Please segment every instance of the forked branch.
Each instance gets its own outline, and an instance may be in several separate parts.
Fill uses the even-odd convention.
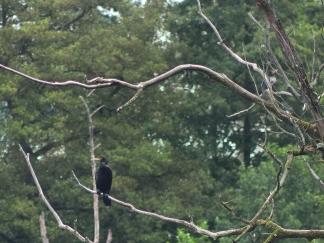
[[[156,85],[175,75],[187,70],[200,72],[206,74],[215,81],[219,82],[232,90],[244,98],[263,107],[266,107],[270,111],[274,113],[278,118],[289,122],[293,121],[304,130],[316,134],[316,124],[312,124],[294,116],[287,111],[279,109],[273,103],[263,99],[259,96],[252,93],[236,83],[224,74],[223,73],[219,73],[205,66],[193,64],[186,64],[180,65],[153,78],[145,81],[134,84],[116,79],[105,79],[100,77],[93,79],[91,83],[87,84],[71,80],[62,82],[58,81],[49,81],[38,79],[11,68],[5,66],[0,64],[0,68],[4,69],[17,75],[21,76],[37,83],[52,86],[57,86],[61,87],[68,86],[76,86],[91,89],[109,87],[113,85],[117,85],[140,92],[143,90],[151,86]],[[137,94],[130,99],[130,103],[134,97],[137,98]]]

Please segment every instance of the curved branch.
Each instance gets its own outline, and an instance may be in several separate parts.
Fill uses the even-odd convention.
[[[242,58],[230,48],[225,44],[218,30],[214,24],[211,21],[203,12],[201,6],[201,4],[199,0],[195,0],[197,1],[198,9],[198,13],[208,24],[212,29],[216,36],[219,42],[217,43],[226,51],[238,62],[242,64],[252,68],[255,71],[260,74],[261,77],[269,83],[268,77],[264,71],[260,68],[259,68],[257,64],[252,62],[247,61]]]
[[[239,85],[232,80],[223,73],[219,73],[207,67],[201,65],[193,64],[183,64],[178,66],[151,79],[136,84],[132,84],[128,82],[116,79],[107,79],[99,77],[93,79],[88,82],[88,84],[70,80],[61,82],[59,81],[49,81],[43,80],[33,77],[21,72],[16,70],[0,64],[0,68],[4,69],[10,72],[40,84],[51,86],[76,86],[88,89],[102,88],[117,85],[130,89],[138,91],[154,85],[158,84],[175,75],[184,71],[188,70],[200,72],[207,74],[211,78],[216,81],[221,83],[225,86],[233,90],[244,98],[250,101],[258,104],[265,107],[272,112],[279,118],[290,122],[293,121],[304,129],[312,132],[317,133],[315,124],[311,124],[296,117],[292,116],[289,112],[279,109],[272,103],[250,92]]]
[[[313,169],[309,163],[310,162],[306,162],[306,164],[308,168],[308,169],[310,172],[313,178],[317,181],[318,181],[321,186],[322,189],[324,189],[324,181],[321,180],[321,179]]]

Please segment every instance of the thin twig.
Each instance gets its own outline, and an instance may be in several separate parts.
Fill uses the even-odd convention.
[[[267,219],[267,220],[271,220],[274,214],[274,212],[275,204],[273,198],[271,201],[271,205],[272,205],[270,213]]]
[[[122,105],[117,108],[117,112],[119,112],[126,107],[134,102],[139,96],[143,90],[143,88],[139,89],[138,89],[134,95],[134,96],[129,99],[126,103]]]
[[[278,158],[273,152],[264,145],[258,144],[258,146],[264,150],[271,158],[272,159],[280,166],[282,167],[284,163],[283,162],[283,161]]]
[[[222,206],[226,209],[231,213],[232,217],[243,223],[248,224],[249,224],[249,221],[245,219],[244,219],[236,214],[235,210],[228,205],[228,202],[221,202]]]
[[[310,162],[306,162],[306,164],[313,178],[317,181],[318,181],[321,186],[322,189],[324,189],[324,183],[314,170],[312,168],[310,164],[308,163]]]
[[[315,76],[313,81],[312,81],[311,85],[314,86],[316,85],[319,78],[321,74],[321,73],[324,69],[324,63],[322,63],[319,67],[317,72]]]
[[[227,118],[231,118],[239,116],[248,112],[253,108],[254,108],[255,104],[254,102],[252,105],[247,108],[235,113],[230,115],[226,115]]]
[[[90,116],[92,117],[99,111],[106,106],[104,105],[102,105],[100,106],[92,112],[91,112]]]
[[[282,76],[285,83],[289,90],[291,90],[291,91],[296,98],[300,96],[296,90],[290,83],[288,78],[285,72],[277,58],[272,49],[270,43],[270,39],[267,30],[261,25],[259,21],[258,22],[254,16],[253,16],[251,12],[249,12],[248,15],[252,20],[255,23],[259,26],[262,32],[264,32],[266,41],[265,42],[267,50],[270,54],[270,56],[272,59],[272,60],[276,66],[279,70]]]
[[[225,44],[217,28],[216,27],[207,16],[203,13],[200,1],[199,0],[195,0],[197,1],[198,9],[198,13],[208,24],[212,29],[216,36],[219,42],[217,43],[227,52],[238,62],[242,64],[250,67],[255,71],[260,74],[260,75],[265,81],[269,83],[269,81],[268,77],[264,71],[260,68],[258,66],[256,63],[250,62],[243,59],[236,53],[230,48]]]

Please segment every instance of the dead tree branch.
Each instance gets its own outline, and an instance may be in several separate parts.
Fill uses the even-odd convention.
[[[148,216],[159,219],[163,221],[174,223],[178,225],[183,226],[188,228],[194,232],[200,234],[205,235],[214,239],[216,239],[222,237],[236,235],[240,234],[244,229],[244,226],[243,228],[231,229],[222,231],[214,232],[204,229],[196,225],[191,221],[188,221],[165,216],[160,214],[147,211],[136,208],[133,204],[122,201],[109,195],[109,197],[114,203],[126,208],[130,211],[136,213]],[[79,180],[73,171],[72,170],[73,175],[79,186],[80,186],[88,192],[92,193],[93,194],[97,193],[97,192],[83,185]]]
[[[30,161],[29,154],[24,151],[20,145],[19,144],[19,148],[24,157],[32,176],[40,197],[43,202],[50,211],[54,217],[58,225],[58,227],[69,232],[76,237],[82,242],[93,243],[93,242],[86,237],[82,236],[79,232],[68,225],[64,224],[60,217],[53,207],[51,205],[45,196],[43,192],[40,184],[34,171]]]
[[[271,27],[276,34],[277,40],[280,45],[282,52],[285,57],[290,68],[293,72],[297,80],[302,92],[303,97],[305,101],[309,108],[315,122],[316,122],[318,131],[322,140],[324,137],[324,121],[321,114],[321,110],[316,96],[308,81],[307,77],[306,72],[300,59],[294,47],[290,41],[279,19],[276,15],[273,8],[271,6],[266,0],[256,0],[256,4],[263,10]]]
[[[257,219],[262,214],[269,204],[273,203],[274,196],[275,196],[283,185],[285,181],[292,162],[293,156],[291,153],[289,153],[285,167],[279,182],[279,188],[278,190],[278,186],[272,191],[252,220],[248,222],[244,220],[242,221],[250,224],[243,227],[214,232],[209,230],[203,229],[195,224],[193,222],[175,218],[165,216],[160,214],[147,211],[136,208],[133,204],[122,201],[109,195],[109,198],[118,205],[127,208],[131,212],[140,214],[155,218],[164,221],[176,224],[187,228],[196,233],[207,236],[214,239],[238,235],[251,231],[254,227],[259,226],[264,226],[270,229],[270,223],[280,228],[280,233],[277,237],[278,239],[287,238],[313,238],[311,239],[320,238],[324,238],[324,230],[315,230],[293,229],[285,229],[269,220]],[[72,170],[73,175],[79,186],[88,192],[93,194],[97,192],[85,186],[81,183],[73,171]],[[253,227],[250,227],[253,220],[254,220]]]
[[[265,227],[271,230],[272,230],[272,232],[266,240],[264,241],[265,243],[269,242],[274,242],[274,240],[292,238],[305,238],[311,241],[311,240],[315,239],[324,238],[324,230],[312,229],[313,230],[297,229],[288,229],[284,228],[270,220],[258,220],[257,224]]]
[[[45,216],[44,211],[42,211],[39,217],[40,229],[41,236],[42,242],[43,243],[49,243],[49,240],[47,236],[47,231],[45,221]]]
[[[238,62],[242,64],[252,68],[252,70],[253,70],[260,74],[261,77],[269,83],[268,77],[264,71],[260,68],[259,68],[257,64],[252,62],[247,61],[242,58],[224,43],[223,39],[220,34],[218,30],[214,24],[211,21],[203,12],[201,6],[201,4],[199,0],[197,0],[198,9],[198,13],[208,24],[212,29],[216,36],[219,42],[217,43],[227,52]]]
[[[112,230],[110,229],[108,229],[107,238],[106,243],[111,243],[113,238],[112,235]]]
[[[322,189],[324,189],[324,183],[321,179],[313,169],[309,163],[310,162],[306,162],[307,167],[311,174],[313,178],[317,181],[318,181],[321,186]]]
[[[245,234],[254,227],[256,226],[257,221],[261,215],[272,201],[283,185],[286,180],[287,177],[294,157],[292,153],[290,151],[287,156],[287,159],[282,173],[280,178],[277,182],[277,184],[275,188],[271,191],[269,195],[264,202],[255,215],[250,221],[250,223],[245,229],[235,240],[236,242]]]
[[[316,73],[313,81],[312,82],[313,87],[315,85],[316,85],[320,76],[322,71],[323,71],[324,67],[324,63],[322,63],[319,67],[317,72]]]
[[[252,105],[247,108],[242,110],[230,115],[226,115],[227,118],[232,118],[240,116],[248,112],[254,108],[255,104],[253,103]]]
[[[92,173],[92,186],[94,191],[97,191],[95,178],[96,170],[95,150],[94,139],[94,127],[92,117],[96,112],[100,110],[103,106],[101,106],[93,112],[90,112],[89,106],[85,100],[81,95],[80,98],[82,102],[83,103],[87,114],[89,126],[89,143],[90,157]],[[99,211],[99,207],[98,196],[97,194],[93,194],[94,225],[94,243],[99,243],[100,235],[100,230]]]
[[[299,94],[296,90],[290,83],[285,71],[284,70],[282,66],[278,60],[272,49],[270,44],[270,40],[268,32],[252,14],[253,13],[249,12],[248,15],[252,20],[255,24],[256,23],[265,35],[265,45],[270,55],[270,57],[273,62],[278,70],[279,70],[284,82],[287,87],[292,93],[297,100],[299,100],[300,95]]]
[[[75,86],[82,87],[87,89],[91,89],[109,87],[114,84],[115,85],[119,85],[123,87],[137,91],[157,84],[164,81],[172,76],[173,76],[186,70],[201,72],[206,74],[216,81],[220,83],[234,91],[240,95],[244,98],[250,101],[267,108],[268,110],[272,112],[280,119],[290,122],[292,121],[303,128],[303,130],[308,131],[312,133],[316,133],[316,125],[309,123],[298,118],[294,116],[287,111],[282,110],[277,107],[271,102],[267,101],[243,88],[228,77],[225,74],[216,72],[209,68],[204,66],[193,64],[186,64],[180,65],[164,73],[146,81],[141,82],[137,84],[133,84],[123,81],[116,79],[111,79],[97,78],[92,80],[91,84],[86,84],[71,80],[62,82],[56,81],[49,81],[38,79],[13,69],[0,64],[0,68],[4,69],[15,74],[26,78],[37,83],[52,86]]]

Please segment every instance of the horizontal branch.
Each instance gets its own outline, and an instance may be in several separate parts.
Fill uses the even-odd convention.
[[[194,232],[203,235],[216,239],[221,237],[237,235],[244,231],[245,227],[235,229],[231,229],[222,231],[214,232],[204,229],[194,224],[193,222],[175,218],[165,216],[160,214],[147,211],[136,208],[133,204],[125,202],[115,198],[110,195],[108,195],[111,200],[112,201],[121,206],[126,208],[130,211],[136,213],[148,216],[159,219],[163,221],[174,223],[188,228]],[[89,193],[96,194],[97,192],[83,185],[79,180],[73,171],[72,172],[74,177],[78,184]]]
[[[316,125],[307,122],[295,117],[287,111],[281,110],[269,101],[263,99],[257,95],[253,94],[236,83],[224,74],[216,72],[209,68],[201,65],[193,64],[182,64],[151,79],[135,84],[116,79],[107,79],[98,77],[91,80],[87,83],[88,84],[70,80],[66,81],[47,81],[36,78],[16,70],[0,64],[0,68],[30,80],[44,85],[64,87],[65,86],[76,86],[88,89],[92,89],[108,87],[118,85],[132,90],[141,91],[146,88],[160,83],[171,77],[184,71],[197,71],[206,74],[214,80],[221,83],[225,86],[236,92],[244,98],[263,107],[265,106],[268,110],[272,112],[279,118],[290,122],[292,121],[306,130],[316,133]]]
[[[308,229],[310,230],[302,229],[288,229],[284,228],[277,224],[271,221],[267,220],[258,220],[258,225],[262,225],[269,229],[271,229],[273,232],[268,238],[265,242],[271,242],[274,240],[286,238],[305,238],[310,240],[315,239],[323,239],[324,237],[324,230],[316,229]]]

